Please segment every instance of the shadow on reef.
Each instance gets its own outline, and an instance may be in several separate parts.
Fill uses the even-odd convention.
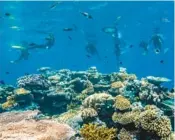
[[[60,122],[69,124],[78,133],[71,139],[77,139],[82,137],[89,140],[101,140],[104,135],[110,140],[116,139],[123,140],[130,140],[134,139],[143,140],[149,140],[153,139],[156,140],[160,139],[162,140],[171,139],[174,128],[171,124],[174,124],[174,107],[173,103],[175,94],[174,89],[170,90],[162,86],[162,83],[171,81],[166,78],[149,76],[140,80],[138,80],[135,74],[128,74],[125,68],[120,68],[120,71],[109,74],[105,74],[99,73],[95,67],[91,67],[86,71],[71,71],[67,69],[63,69],[58,71],[44,68],[38,69],[42,74],[33,74],[24,76],[17,79],[17,87],[13,87],[8,85],[4,85],[0,86],[0,112],[17,110],[19,111],[40,109],[41,113],[37,118],[40,119],[49,117],[49,118]]]

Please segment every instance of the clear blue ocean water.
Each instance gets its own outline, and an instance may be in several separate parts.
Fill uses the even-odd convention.
[[[137,74],[136,75],[140,78],[151,75],[154,76],[166,77],[173,80],[165,86],[173,87],[174,71],[174,3],[172,2],[104,2],[83,2],[79,1],[65,2],[61,2],[53,8],[50,7],[55,3],[51,1],[45,2],[21,2],[17,1],[9,2],[1,1],[0,4],[0,80],[4,80],[6,84],[11,84],[15,85],[17,78],[24,75],[26,73],[37,73],[37,69],[44,66],[48,66],[54,69],[86,70],[91,66],[96,66],[100,73],[109,73],[118,71],[119,67],[117,65],[116,57],[114,53],[114,44],[112,36],[102,32],[102,27],[114,26],[116,19],[118,24],[117,27],[121,34],[121,36],[128,44],[134,46],[125,49],[125,53],[120,56],[122,63],[120,66],[127,68],[128,72]],[[22,41],[38,43],[42,44],[46,36],[46,33],[53,33],[55,37],[55,44],[51,49],[47,50],[40,49],[31,51],[28,60],[23,60],[15,64],[9,62],[16,59],[19,57],[19,51],[11,47],[14,45],[19,45]],[[159,54],[155,54],[153,45],[149,45],[149,50],[147,55],[143,55],[143,49],[139,47],[140,40],[150,40],[155,28],[159,28],[164,40],[162,47],[163,51]],[[96,47],[99,53],[101,60],[96,55],[88,59],[85,47],[89,38],[96,42]],[[89,13],[94,19],[89,19],[83,16],[79,11]],[[73,27],[76,26],[76,30],[69,32],[64,32],[63,28]],[[5,15],[10,12],[10,16]]]

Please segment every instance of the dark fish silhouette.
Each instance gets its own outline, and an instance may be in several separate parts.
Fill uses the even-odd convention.
[[[63,31],[73,31],[73,28],[63,28]]]
[[[6,71],[8,72],[5,72],[6,75],[10,74],[10,72]]]
[[[6,18],[7,17],[11,16],[11,14],[7,12],[8,13],[5,13]]]
[[[93,19],[93,18],[89,13],[85,12],[80,12],[81,14],[89,19]]]
[[[88,42],[88,43],[85,48],[87,53],[89,54],[87,55],[97,55],[98,58],[100,59],[100,58],[97,48],[96,50],[96,46],[92,43]]]
[[[0,80],[0,84],[2,85],[6,85],[5,84],[4,80]]]
[[[162,60],[159,62],[163,64],[164,62],[164,60]]]

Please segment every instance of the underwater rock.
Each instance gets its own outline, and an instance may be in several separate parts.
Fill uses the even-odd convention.
[[[45,77],[39,74],[31,74],[33,75],[28,75],[21,77],[17,79],[17,86],[20,87],[31,90],[45,90],[49,89],[50,84],[49,81],[46,80]]]
[[[0,114],[0,125],[3,127],[0,127],[0,140],[4,140],[25,139],[35,140],[58,139],[67,139],[67,140],[75,134],[74,130],[72,128],[65,124],[60,124],[54,121],[48,120],[41,120],[35,121],[32,117],[38,114],[34,111],[28,111],[26,112],[16,112],[4,113]]]
[[[166,82],[170,82],[171,80],[167,78],[163,77],[157,77],[151,76],[147,76],[146,78],[148,81],[149,82],[156,85],[160,85],[162,83]]]

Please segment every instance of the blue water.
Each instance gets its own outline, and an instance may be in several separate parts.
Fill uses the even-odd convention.
[[[50,9],[50,6],[54,3],[50,1],[46,2],[13,2],[0,2],[0,29],[0,80],[4,80],[8,84],[15,84],[17,78],[27,73],[36,73],[36,69],[43,66],[48,66],[57,69],[86,70],[91,66],[96,66],[99,71],[103,73],[109,73],[118,71],[116,59],[114,52],[114,43],[112,37],[104,33],[101,29],[106,26],[112,26],[117,18],[121,17],[118,23],[118,28],[122,35],[122,38],[128,42],[126,43],[133,45],[133,47],[127,49],[125,53],[121,56],[122,66],[127,68],[128,72],[136,74],[139,78],[151,75],[166,77],[173,80],[166,86],[171,87],[173,86],[174,73],[173,75],[174,67],[173,57],[174,53],[174,6],[174,2],[82,2],[78,1],[72,2],[62,2],[55,7],[55,9]],[[24,41],[39,43],[42,43],[46,35],[41,33],[37,33],[36,30],[46,32],[51,32],[54,34],[56,41],[54,46],[48,50],[36,50],[32,52],[28,60],[22,61],[16,64],[11,64],[10,61],[18,58],[19,54],[17,50],[11,48],[12,45],[17,45]],[[159,27],[164,39],[163,49],[168,48],[166,53],[155,54],[154,51],[153,46],[150,46],[148,55],[142,55],[143,51],[139,46],[140,40],[149,40],[153,34],[153,29]],[[100,54],[101,60],[94,56],[89,59],[86,56],[85,46],[87,42],[88,35],[96,41],[96,46]],[[77,27],[77,31],[67,32],[63,32],[62,29],[66,27],[72,27],[74,23]],[[88,19],[79,13],[80,11],[87,12],[93,16],[93,19]],[[11,13],[11,17],[3,17],[6,12]],[[20,27],[19,30],[9,28],[12,26],[16,26]],[[161,20],[166,18],[168,22]],[[159,63],[162,59],[164,63]],[[71,36],[72,40],[67,37]],[[6,74],[7,71],[11,74]],[[106,55],[109,58],[105,58]]]

